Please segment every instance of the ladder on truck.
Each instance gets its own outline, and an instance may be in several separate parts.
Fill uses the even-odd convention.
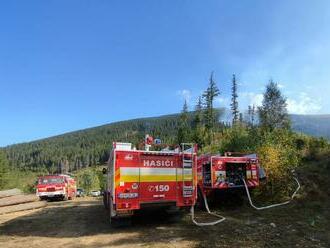
[[[182,171],[182,182],[183,186],[182,188],[183,192],[183,197],[191,197],[193,196],[194,188],[194,182],[193,184],[194,177],[193,173],[194,153],[194,145],[191,143],[182,143]]]

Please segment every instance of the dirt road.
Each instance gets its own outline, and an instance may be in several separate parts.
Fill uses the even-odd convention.
[[[187,213],[173,220],[170,215],[160,212],[142,212],[133,218],[132,226],[124,228],[111,228],[107,220],[107,216],[100,199],[92,198],[84,198],[65,202],[52,202],[44,209],[21,212],[0,216],[0,247],[14,248],[19,247],[116,247],[241,247],[330,247],[329,216],[329,208],[316,212],[312,212],[302,205],[292,204],[282,208],[261,212],[257,212],[247,207],[241,206],[232,211],[222,207],[219,212],[229,218],[224,222],[216,226],[200,228],[193,225],[190,220],[190,215]],[[203,212],[197,212],[198,215],[203,216]]]

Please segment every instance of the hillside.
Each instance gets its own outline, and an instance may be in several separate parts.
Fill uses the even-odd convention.
[[[113,141],[131,142],[137,145],[142,141],[144,136],[147,132],[155,137],[160,137],[166,143],[173,143],[174,141],[179,122],[178,114],[157,117],[136,119],[113,123],[97,127],[73,132],[36,141],[9,146],[4,148],[12,165],[21,168],[28,168],[37,171],[43,170],[56,171],[60,165],[67,170],[81,169],[90,165],[101,164],[107,161],[110,149]],[[330,138],[330,115],[292,115],[292,123],[294,130],[316,136],[322,136]]]
[[[291,115],[292,125],[292,126],[295,131],[304,133],[309,135],[321,137],[326,137],[324,138],[330,139],[330,115]]]
[[[172,143],[175,136],[178,125],[178,115],[168,115],[154,118],[145,118],[123,121],[110,124],[73,132],[36,141],[8,146],[4,148],[8,156],[10,162],[14,167],[27,168],[38,171],[47,169],[51,171],[56,171],[60,165],[68,170],[79,169],[94,164],[101,164],[107,161],[113,141],[131,142],[137,144],[142,141],[144,136],[147,132],[156,137],[161,137],[166,142]]]

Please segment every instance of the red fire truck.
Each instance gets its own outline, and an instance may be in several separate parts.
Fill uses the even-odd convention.
[[[36,190],[36,194],[41,200],[54,199],[70,200],[74,198],[76,195],[76,184],[75,179],[68,175],[59,174],[61,175],[52,175],[42,176],[38,178],[38,180]]]
[[[253,188],[259,186],[260,180],[265,178],[265,174],[262,168],[260,167],[258,158],[255,153],[247,155],[243,154],[227,152],[223,156],[219,155],[202,155],[198,157],[197,167],[198,181],[198,186],[204,195],[208,195],[215,190],[221,190],[233,188],[241,188],[245,187],[243,179],[244,179],[248,188]]]
[[[146,150],[138,150],[132,147],[132,143],[123,143],[115,142],[108,163],[108,169],[103,171],[107,174],[107,189],[104,194],[104,205],[109,210],[110,216],[110,222],[122,220],[133,215],[134,211],[148,207],[168,207],[175,206],[181,208],[193,206],[196,202],[197,190],[197,175],[196,177],[197,162],[196,147],[191,144],[182,144],[181,149],[177,148],[172,150],[166,148],[158,151],[149,151],[150,145],[146,145]]]

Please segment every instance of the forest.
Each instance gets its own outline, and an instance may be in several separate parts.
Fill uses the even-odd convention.
[[[15,182],[21,181],[22,175],[41,175],[51,173],[65,173],[74,172],[105,164],[108,159],[113,141],[130,142],[139,147],[143,141],[146,133],[161,139],[163,143],[171,144],[185,142],[193,142],[198,144],[200,152],[222,153],[228,151],[258,153],[263,166],[270,171],[270,180],[287,180],[292,170],[301,164],[302,159],[311,158],[317,153],[329,149],[329,144],[325,138],[316,138],[293,131],[290,117],[287,111],[286,99],[277,84],[271,80],[266,84],[262,106],[248,106],[244,112],[239,112],[238,82],[233,74],[231,85],[231,104],[220,109],[214,107],[214,100],[221,94],[221,90],[218,86],[212,72],[206,89],[203,94],[196,99],[196,103],[194,109],[188,109],[188,103],[184,101],[181,113],[153,118],[146,118],[123,121],[102,126],[83,130],[31,142],[8,146],[0,150],[0,188],[4,188],[9,185],[15,186]],[[220,121],[223,112],[226,107],[230,108],[232,118],[229,123]],[[28,190],[32,187],[24,185]]]

